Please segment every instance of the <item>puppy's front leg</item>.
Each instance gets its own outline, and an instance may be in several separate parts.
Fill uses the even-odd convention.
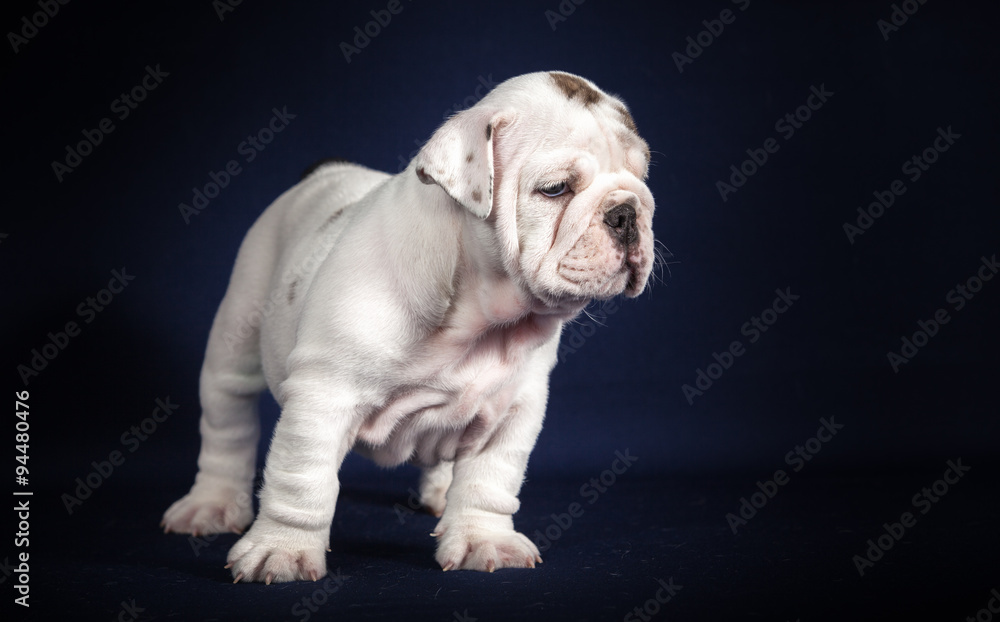
[[[534,399],[516,404],[490,440],[478,452],[459,452],[453,467],[453,480],[449,489],[443,515],[434,532],[439,538],[436,559],[444,570],[465,569],[493,572],[497,568],[512,567],[517,568],[534,567],[536,562],[542,561],[537,547],[524,535],[514,530],[512,516],[519,508],[518,494],[526,471],[528,457],[540,430],[543,417],[545,397],[544,393]]]
[[[285,397],[282,413],[276,428],[266,463],[258,517],[249,530],[229,551],[228,562],[236,581],[287,582],[297,580],[316,580],[326,573],[325,555],[329,542],[329,532],[339,488],[338,470],[353,441],[353,406],[319,382],[291,378],[281,386]]]

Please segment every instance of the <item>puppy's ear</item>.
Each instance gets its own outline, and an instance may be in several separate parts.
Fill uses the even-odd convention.
[[[484,219],[491,213],[493,201],[494,165],[494,145],[498,130],[513,120],[513,111],[501,111],[484,107],[473,107],[452,117],[437,130],[419,152],[415,159],[415,172],[424,184],[437,184],[451,197],[478,217]]]

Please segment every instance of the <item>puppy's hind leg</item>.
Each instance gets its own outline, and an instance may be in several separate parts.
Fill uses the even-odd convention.
[[[266,212],[248,234],[240,249],[229,286],[212,325],[200,378],[200,397],[202,412],[200,421],[201,445],[195,482],[189,493],[171,506],[165,513],[161,524],[167,532],[202,534],[229,532],[241,533],[253,520],[252,497],[257,445],[260,433],[258,396],[266,387],[261,360],[259,308],[267,299],[274,257],[273,244],[261,222],[269,216]]]
[[[422,469],[419,486],[420,500],[421,505],[438,518],[443,514],[446,504],[446,494],[451,484],[453,463],[449,461],[443,461],[434,466]]]

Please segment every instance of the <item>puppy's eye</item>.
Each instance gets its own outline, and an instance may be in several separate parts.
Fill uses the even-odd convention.
[[[565,194],[569,189],[567,182],[559,182],[538,188],[539,192],[548,197],[553,198]]]

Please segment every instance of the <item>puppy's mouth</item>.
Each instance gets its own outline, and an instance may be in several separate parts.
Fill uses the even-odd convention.
[[[622,261],[621,266],[615,274],[608,281],[602,292],[594,298],[609,298],[624,293],[626,296],[633,297],[643,290],[644,283],[640,283],[640,278],[638,268],[634,262],[627,258]]]
[[[640,254],[624,248],[612,248],[602,253],[593,249],[569,253],[559,262],[557,273],[566,290],[560,287],[559,298],[571,298],[580,300],[607,299],[623,293],[630,297],[637,296],[645,287],[645,279]]]
[[[623,270],[627,271],[628,277],[623,291],[626,296],[632,298],[641,294],[645,289],[649,271],[649,262],[641,248],[637,248],[629,253],[623,265]]]
[[[624,293],[630,297],[637,296],[645,287],[646,276],[647,234],[634,225],[634,210],[629,208],[633,215],[632,221],[627,228],[615,228],[619,220],[613,216],[596,217],[572,247],[558,262],[555,270],[560,280],[572,293],[582,297],[605,299]]]

